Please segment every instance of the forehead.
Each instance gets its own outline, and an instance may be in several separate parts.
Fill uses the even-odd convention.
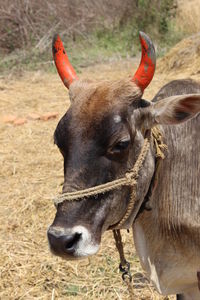
[[[126,118],[126,113],[130,105],[140,99],[142,94],[139,88],[129,80],[111,82],[107,81],[98,83],[99,84],[78,80],[70,85],[70,96],[71,106],[67,112],[59,122],[54,134],[54,141],[59,147],[65,149],[66,143],[69,144],[69,140],[75,137],[88,138],[95,135],[98,131],[98,136],[102,136],[105,140],[108,133],[114,132],[122,126],[123,122]]]
[[[118,123],[120,120],[120,113],[127,109],[130,104],[137,100],[141,98],[141,91],[134,83],[129,80],[111,81],[106,81],[98,83],[93,83],[79,80],[71,85],[70,90],[71,109],[72,117],[86,126],[92,123],[98,122],[104,118],[108,115],[114,116],[114,122]]]

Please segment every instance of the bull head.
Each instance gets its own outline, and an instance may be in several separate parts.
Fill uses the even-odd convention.
[[[132,79],[118,81],[94,83],[89,81],[79,80],[74,69],[70,63],[60,38],[57,34],[53,40],[53,57],[59,74],[63,82],[70,92],[71,106],[59,123],[54,135],[55,141],[64,157],[64,171],[65,181],[62,192],[74,191],[104,183],[119,177],[134,163],[141,145],[140,138],[135,136],[136,132],[131,126],[131,115],[134,109],[141,105],[146,106],[145,101],[141,100],[141,95],[152,79],[155,71],[155,48],[147,35],[140,31],[140,40],[142,48],[142,55],[139,67]],[[98,250],[102,233],[116,223],[122,216],[126,208],[129,199],[130,189],[126,187],[118,191],[98,195],[95,199],[91,197],[75,202],[65,202],[58,205],[56,217],[48,232],[50,246],[53,253],[69,258],[94,254]],[[137,201],[137,205],[132,216],[124,226],[128,228],[132,222],[141,201]],[[131,149],[134,140],[138,140],[137,147]],[[146,187],[140,191],[143,195],[146,191]],[[109,211],[116,212],[110,215]]]
[[[54,134],[54,140],[62,154],[64,159],[64,179],[63,192],[72,192],[96,186],[122,177],[135,163],[143,146],[145,137],[149,134],[151,128],[157,124],[178,124],[193,116],[200,110],[199,97],[192,95],[171,97],[152,104],[140,98],[144,90],[152,80],[155,69],[155,52],[153,44],[147,35],[140,31],[140,39],[142,47],[142,56],[140,66],[131,80],[127,79],[112,81],[93,82],[79,79],[69,61],[61,41],[58,35],[53,39],[53,55],[58,72],[65,85],[69,89],[71,106],[59,122]],[[55,219],[48,231],[49,244],[52,252],[68,259],[87,256],[98,252],[102,233],[118,224],[125,214],[130,199],[130,187],[123,187],[94,197],[84,198],[78,201],[65,201],[58,205]],[[155,170],[155,151],[152,143],[138,177],[135,204],[129,217],[121,228],[129,228],[132,224],[148,191]]]

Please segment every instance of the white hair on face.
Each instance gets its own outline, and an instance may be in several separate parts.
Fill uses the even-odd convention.
[[[115,123],[117,123],[121,122],[121,116],[119,115],[115,115],[114,118],[113,118]]]
[[[92,240],[91,235],[87,228],[86,228],[83,226],[76,226],[72,228],[72,233],[77,233],[81,234],[81,237],[79,241],[78,242],[74,255],[78,257],[80,257],[92,255],[98,252],[99,248],[99,244],[95,243]]]

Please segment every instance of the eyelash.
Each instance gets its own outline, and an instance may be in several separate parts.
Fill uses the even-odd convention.
[[[122,151],[126,150],[130,144],[130,140],[122,140],[118,142],[117,142],[112,149],[112,151],[120,153]]]

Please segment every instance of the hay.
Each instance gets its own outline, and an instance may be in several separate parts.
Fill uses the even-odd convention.
[[[22,126],[0,123],[0,142],[1,146],[0,153],[0,180],[1,184],[0,209],[0,272],[1,276],[0,287],[0,299],[29,299],[89,299],[128,299],[126,286],[121,283],[121,276],[118,272],[119,257],[114,244],[111,232],[107,232],[103,237],[101,251],[92,258],[80,261],[66,261],[51,255],[48,249],[46,234],[47,227],[51,224],[55,214],[55,210],[51,200],[60,191],[63,180],[63,169],[61,156],[53,143],[52,135],[59,119],[53,119],[46,122],[30,120]],[[57,111],[60,118],[69,105],[68,94],[65,88],[56,74],[45,74],[39,72],[26,74],[23,78],[0,79],[0,110],[1,114],[25,115],[35,113],[39,114],[45,111]],[[131,234],[125,233],[123,238],[126,244],[126,252],[127,258],[131,263],[134,276],[135,299],[164,299],[156,293],[143,274],[137,257],[134,248]],[[98,79],[122,77],[138,64],[138,59],[135,66],[135,61],[128,61],[92,67],[84,71],[84,76]],[[149,93],[153,94],[163,83],[166,78],[156,76]]]
[[[177,0],[178,8],[177,6],[176,17],[176,26],[182,31],[180,32],[185,32],[191,34],[197,33],[200,32],[200,5],[199,0],[189,0],[191,1],[183,0]]]
[[[184,39],[171,49],[168,54],[163,57],[159,62],[158,68],[158,72],[165,73],[170,73],[175,75],[183,73],[183,75],[187,75],[188,76],[192,75],[196,75],[200,73],[200,33],[199,33],[192,36],[185,39]]]

